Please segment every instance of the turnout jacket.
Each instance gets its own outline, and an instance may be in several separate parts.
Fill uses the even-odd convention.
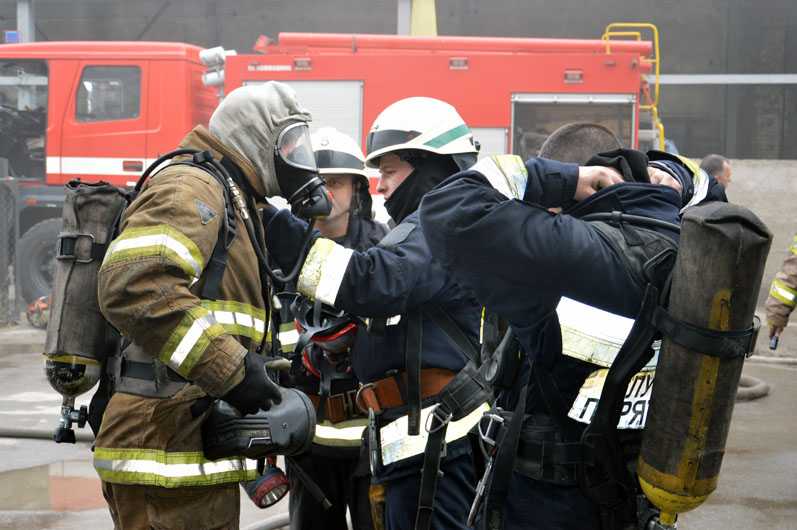
[[[237,211],[237,235],[230,248],[217,301],[203,300],[199,297],[205,278],[205,272],[225,215],[225,203],[221,184],[205,170],[185,165],[171,165],[156,174],[126,211],[121,234],[111,243],[99,274],[99,297],[102,313],[128,340],[190,382],[170,398],[149,398],[122,392],[115,393],[108,404],[96,442],[94,465],[101,478],[107,482],[173,487],[215,484],[255,479],[255,464],[239,456],[211,462],[203,457],[200,426],[207,413],[207,407],[191,407],[205,396],[219,397],[233,386],[232,376],[248,351],[255,351],[268,327],[268,308],[264,299],[255,251]],[[212,149],[218,161],[228,157],[239,168],[258,198],[264,195],[263,184],[250,164],[218,140],[200,125],[181,142],[181,147]]]
[[[790,315],[797,305],[797,233],[795,233],[789,249],[789,253],[775,277],[771,285],[769,295],[766,301],[766,317],[769,325],[775,327],[786,327]]]

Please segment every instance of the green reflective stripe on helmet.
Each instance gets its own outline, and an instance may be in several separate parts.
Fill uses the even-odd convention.
[[[199,278],[203,270],[204,262],[202,255],[195,243],[171,226],[164,225],[150,227],[132,228],[124,230],[122,234],[112,242],[103,261],[102,267],[112,264],[137,258],[151,256],[159,256],[164,257],[176,263],[186,274],[190,278],[194,279]]]
[[[774,280],[771,285],[770,295],[788,305],[789,307],[794,308],[797,304],[797,291],[787,286],[778,280]]]
[[[212,461],[207,460],[201,452],[169,452],[153,449],[120,449],[94,448],[94,467],[101,479],[109,482],[118,483],[155,485],[170,488],[188,486],[200,486],[256,479],[256,463],[243,457],[233,457]]]
[[[266,326],[266,314],[264,310],[245,303],[230,301],[220,301],[200,300],[200,306],[209,311],[218,324],[222,326],[227,333],[241,337],[247,337],[258,343],[262,341]],[[269,332],[266,339],[271,340]]]
[[[463,124],[439,135],[423,144],[433,148],[439,148],[459,138],[467,135],[471,132],[467,125]]]
[[[169,338],[159,354],[159,358],[182,377],[187,378],[189,373],[212,340],[226,333],[224,327],[220,325],[206,309],[199,307],[195,307],[188,310],[186,315]]]

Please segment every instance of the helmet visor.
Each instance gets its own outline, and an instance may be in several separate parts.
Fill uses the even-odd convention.
[[[366,139],[366,152],[369,154],[387,147],[396,146],[397,149],[421,134],[419,131],[407,131],[406,130],[377,130],[369,133]]]
[[[313,153],[310,134],[306,123],[301,122],[292,125],[284,129],[279,135],[276,147],[278,156],[283,159],[286,163],[294,167],[314,172],[318,171]]]
[[[363,161],[351,154],[342,151],[328,150],[317,150],[315,153],[316,163],[323,174],[323,169],[350,170],[358,172],[364,171],[365,165]]]

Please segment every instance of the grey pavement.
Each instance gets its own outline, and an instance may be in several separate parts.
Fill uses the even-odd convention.
[[[797,420],[797,365],[791,364],[797,353],[797,329],[793,324],[786,331],[777,352],[768,351],[765,340],[760,340],[756,356],[747,361],[743,374],[762,380],[770,385],[769,395],[750,401],[738,401],[735,407],[725,455],[717,489],[702,506],[679,517],[679,529],[709,530],[792,529],[797,528],[797,448],[794,443]],[[112,523],[101,493],[98,479],[91,466],[90,442],[56,445],[50,439],[0,437],[0,529],[63,529],[112,528]],[[0,392],[0,431],[22,429],[36,432],[47,438],[58,423],[60,397],[49,385],[44,377],[42,355],[45,332],[24,324],[0,327],[0,372],[4,380]],[[287,510],[287,498],[268,510],[259,510],[242,494],[241,509],[241,528],[263,527],[263,522],[284,515]],[[77,398],[77,405],[88,404],[89,394]]]

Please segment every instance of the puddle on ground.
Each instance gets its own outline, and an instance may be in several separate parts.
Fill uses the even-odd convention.
[[[92,465],[91,460],[64,460],[53,463],[29,468],[13,470],[0,473],[0,510],[34,510],[73,511],[90,510],[105,507],[106,503],[102,494],[101,483]]]

